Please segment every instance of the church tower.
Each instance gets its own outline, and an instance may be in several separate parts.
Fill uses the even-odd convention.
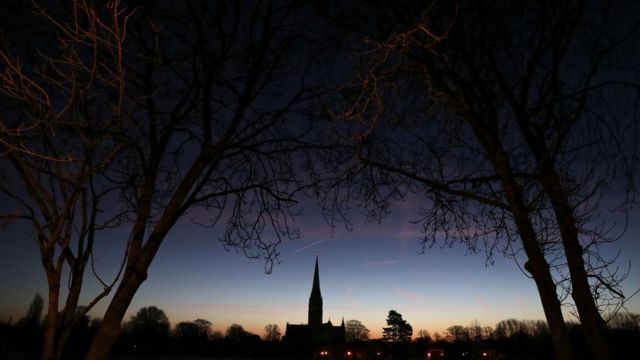
[[[283,341],[292,344],[324,345],[331,344],[344,344],[345,340],[345,330],[344,317],[340,326],[333,326],[330,320],[326,323],[322,323],[323,317],[323,302],[320,287],[319,274],[318,255],[316,258],[315,269],[311,294],[309,298],[308,319],[308,324],[291,324],[287,323],[285,335]]]
[[[319,328],[322,323],[322,311],[323,306],[321,293],[320,290],[319,278],[318,263],[318,256],[316,256],[315,270],[314,275],[313,284],[311,294],[309,299],[308,322],[309,327],[314,328]]]

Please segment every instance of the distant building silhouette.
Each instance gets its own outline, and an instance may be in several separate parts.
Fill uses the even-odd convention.
[[[333,326],[330,320],[326,323],[322,323],[323,307],[323,303],[320,288],[318,262],[318,257],[316,257],[315,269],[311,294],[309,299],[308,318],[308,324],[291,324],[287,323],[285,335],[283,340],[290,343],[319,345],[322,344],[339,344],[344,343],[345,335],[345,326],[343,318],[340,326]]]

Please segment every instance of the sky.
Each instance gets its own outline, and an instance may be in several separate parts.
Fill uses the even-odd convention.
[[[235,322],[251,332],[262,335],[266,324],[277,324],[284,331],[287,323],[306,323],[308,301],[311,290],[316,256],[319,260],[320,282],[324,308],[323,320],[339,324],[341,320],[358,319],[370,330],[372,338],[380,338],[389,310],[397,310],[416,332],[420,330],[443,333],[447,327],[454,325],[466,326],[476,321],[482,326],[492,326],[504,319],[545,319],[534,282],[521,271],[513,260],[496,255],[494,264],[488,264],[484,253],[470,254],[463,245],[450,248],[431,248],[421,254],[420,235],[421,225],[409,222],[417,217],[416,205],[421,199],[411,199],[395,204],[391,213],[381,224],[367,223],[357,213],[353,214],[353,232],[338,228],[333,231],[311,206],[293,225],[301,230],[301,239],[281,244],[279,260],[270,274],[265,274],[263,261],[250,259],[232,249],[225,249],[219,240],[221,229],[204,228],[191,222],[207,215],[192,211],[176,224],[163,244],[148,272],[148,277],[135,296],[125,320],[143,307],[153,305],[164,310],[172,324],[202,318],[211,321],[214,330],[223,331]],[[3,245],[0,254],[0,321],[17,320],[25,314],[35,293],[46,295],[46,279],[39,261],[37,246],[28,228],[17,223],[0,225],[0,237]],[[640,289],[640,208],[629,216],[629,226],[621,239],[603,250],[612,257],[620,250],[617,264],[624,270],[631,261],[631,272],[623,284],[626,295]],[[125,227],[99,235],[94,255],[97,272],[105,279],[113,278],[120,263],[128,232]],[[101,289],[88,273],[83,301],[85,305]],[[110,298],[105,298],[89,313],[93,317],[102,317]],[[627,310],[640,314],[640,294],[627,301]],[[624,216],[605,215],[611,223],[624,224]]]
[[[270,274],[265,274],[263,261],[249,259],[232,249],[225,250],[216,231],[193,224],[192,220],[204,215],[192,211],[176,225],[162,246],[149,271],[149,276],[138,292],[129,308],[126,320],[143,306],[154,305],[164,310],[172,324],[203,318],[212,322],[214,330],[224,331],[235,322],[251,332],[262,335],[266,324],[277,324],[284,331],[287,323],[306,323],[308,299],[311,291],[315,256],[319,258],[320,282],[324,307],[323,320],[338,325],[343,318],[360,320],[371,332],[371,338],[380,338],[389,310],[397,310],[413,327],[415,335],[420,330],[443,333],[451,325],[468,325],[476,321],[482,326],[493,326],[503,319],[545,319],[534,282],[521,272],[514,261],[497,255],[494,264],[487,264],[484,253],[470,254],[464,246],[442,248],[436,247],[420,253],[420,225],[409,223],[416,211],[410,200],[395,204],[391,214],[380,224],[367,224],[355,213],[353,232],[338,228],[333,232],[311,208],[295,224],[301,231],[301,239],[283,243],[280,247],[280,261]],[[38,260],[36,245],[26,228],[14,225],[2,229],[1,235],[5,246],[0,255],[0,321],[17,320],[24,315],[35,293],[46,295],[46,281]],[[631,273],[623,285],[627,295],[640,288],[640,247],[636,238],[640,231],[640,210],[631,215],[626,235],[606,250],[609,254],[621,251],[618,263],[624,269],[631,260]],[[95,254],[97,272],[105,278],[113,276],[121,259],[126,230],[120,229],[99,238]],[[640,314],[640,300],[637,295],[626,304],[629,311]],[[93,317],[101,317],[108,303],[104,300],[89,314]],[[96,294],[100,289],[95,281],[89,281],[85,294]],[[623,221],[612,217],[610,221]]]

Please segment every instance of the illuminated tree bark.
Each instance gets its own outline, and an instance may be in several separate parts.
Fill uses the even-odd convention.
[[[48,286],[42,359],[61,359],[72,329],[95,304],[108,294],[114,283],[108,284],[95,275],[104,288],[84,306],[78,306],[86,269],[91,266],[95,232],[116,218],[100,220],[100,200],[109,192],[103,188],[97,189],[96,179],[118,152],[118,146],[111,147],[112,136],[120,130],[121,113],[124,97],[124,72],[122,54],[128,16],[117,0],[97,8],[83,1],[72,1],[67,12],[43,7],[36,2],[24,6],[36,14],[24,20],[34,21],[33,28],[42,25],[46,34],[41,37],[24,38],[17,31],[5,33],[7,48],[0,49],[0,62],[3,68],[0,78],[0,93],[5,106],[0,123],[1,162],[5,175],[0,184],[0,190],[8,204],[15,205],[14,211],[2,215],[2,219],[10,222],[25,221],[33,228]],[[68,273],[66,298],[61,298],[60,287],[65,284],[63,276]]]

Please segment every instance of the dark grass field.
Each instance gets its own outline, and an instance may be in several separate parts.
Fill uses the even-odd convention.
[[[109,357],[113,360],[244,360],[249,358],[219,357],[184,356],[176,355],[178,356],[137,355],[126,355],[119,354]],[[41,356],[39,353],[9,352],[4,353],[0,353],[0,360],[40,360]],[[84,354],[69,354],[64,356],[63,360],[80,360],[84,359]],[[252,360],[267,360],[267,359],[257,358],[250,358]],[[268,359],[269,360],[278,360],[276,359]]]

